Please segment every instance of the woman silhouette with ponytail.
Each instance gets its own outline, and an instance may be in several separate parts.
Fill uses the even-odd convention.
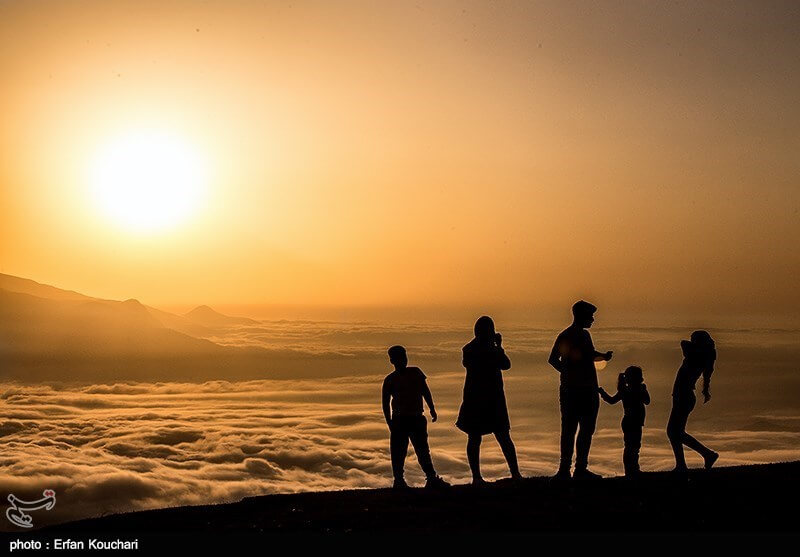
[[[719,457],[719,454],[710,449],[686,432],[688,418],[696,403],[695,386],[701,375],[703,379],[702,393],[706,404],[711,398],[710,381],[716,358],[715,344],[710,334],[702,329],[692,333],[690,339],[681,341],[684,360],[677,374],[672,394],[673,404],[667,427],[667,433],[674,452],[676,463],[674,472],[685,475],[688,470],[685,459],[683,446],[685,445],[699,453],[703,457],[706,469],[710,469]]]

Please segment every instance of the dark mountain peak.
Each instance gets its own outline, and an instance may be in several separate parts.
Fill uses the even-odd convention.
[[[207,305],[200,305],[185,314],[186,317],[205,317],[226,318],[227,316],[218,312],[209,306]]]
[[[242,325],[255,324],[258,322],[248,318],[228,316],[221,313],[206,305],[201,305],[183,315],[188,319],[205,326],[219,326]]]

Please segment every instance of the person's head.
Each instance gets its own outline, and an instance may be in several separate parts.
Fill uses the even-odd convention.
[[[495,326],[493,320],[488,316],[481,316],[476,322],[474,326],[474,333],[476,339],[487,342],[493,340],[495,336]]]
[[[597,307],[590,303],[583,300],[578,300],[572,307],[572,311],[574,319],[574,323],[582,328],[590,328],[594,320],[594,314],[597,310]]]
[[[706,362],[712,365],[716,358],[715,342],[707,331],[703,330],[696,330],[690,335],[690,340],[695,354]]]
[[[396,367],[394,368],[401,369],[407,367],[408,361],[407,353],[404,347],[399,345],[395,345],[388,349],[388,354],[390,362]]]
[[[704,330],[696,330],[691,334],[690,339],[692,343],[701,348],[712,349],[715,347],[714,341],[708,332]]]
[[[624,371],[625,381],[629,387],[633,387],[639,385],[643,383],[643,372],[641,367],[637,366],[630,366]]]

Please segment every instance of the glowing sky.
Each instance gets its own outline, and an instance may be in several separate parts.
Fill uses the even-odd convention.
[[[2,271],[100,296],[122,299],[134,296],[150,304],[247,303],[343,305],[520,304],[564,305],[583,295],[610,304],[653,310],[800,314],[798,288],[800,220],[800,6],[793,2],[673,3],[501,2],[278,2],[73,1],[0,3],[0,261]],[[108,220],[90,186],[91,161],[117,138],[146,129],[164,130],[202,155],[209,191],[184,218],[157,234],[142,234]]]

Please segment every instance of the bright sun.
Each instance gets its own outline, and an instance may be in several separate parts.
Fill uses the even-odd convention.
[[[117,225],[136,232],[153,232],[176,226],[188,218],[198,209],[205,197],[208,177],[204,160],[191,148],[189,143],[176,136],[159,131],[138,131],[124,134],[106,143],[98,152],[91,167],[91,187],[94,201],[102,213]]]

